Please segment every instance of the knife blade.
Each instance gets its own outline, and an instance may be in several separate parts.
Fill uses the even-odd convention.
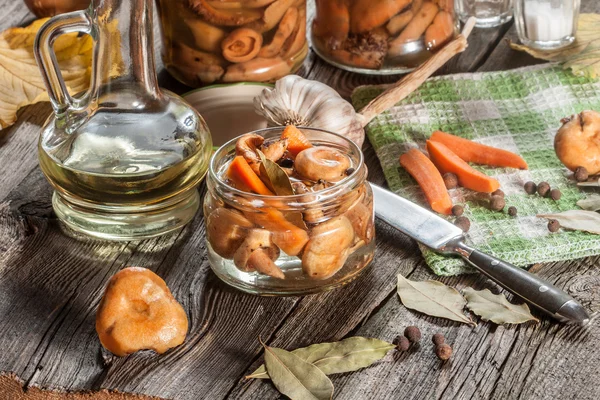
[[[439,253],[458,255],[479,271],[509,291],[562,322],[569,322],[583,324],[589,322],[589,316],[583,307],[574,299],[566,293],[553,285],[526,271],[469,246],[464,241],[464,234],[460,228],[430,211],[406,199],[376,185],[371,184],[374,196],[375,215],[388,224]]]

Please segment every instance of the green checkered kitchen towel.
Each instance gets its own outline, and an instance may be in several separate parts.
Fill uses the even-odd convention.
[[[536,218],[535,214],[559,212],[578,208],[575,203],[586,195],[576,187],[568,172],[556,157],[553,148],[553,138],[560,125],[560,119],[587,109],[600,110],[600,82],[578,76],[551,64],[500,72],[459,74],[434,78],[427,81],[413,94],[373,120],[366,128],[367,134],[378,156],[390,188],[399,194],[420,204],[427,205],[419,186],[399,164],[399,156],[411,147],[425,148],[425,141],[434,130],[441,130],[488,145],[516,152],[528,162],[529,170],[480,167],[476,168],[497,179],[506,195],[506,207],[504,212],[494,212],[466,198],[467,190],[460,188],[450,191],[454,204],[465,204],[465,214],[472,222],[467,238],[468,242],[479,249],[519,266],[526,266],[534,263],[571,259],[600,254],[600,237],[587,233],[571,231],[548,232],[546,220]],[[460,259],[441,256],[422,246],[422,252],[428,264],[437,275],[453,275],[472,271]],[[527,195],[523,189],[524,183],[531,180],[535,182],[546,181],[563,192],[559,201]],[[366,86],[355,89],[352,98],[355,108],[360,109],[384,90],[382,86]],[[505,211],[510,205],[518,208],[518,217],[510,217]]]

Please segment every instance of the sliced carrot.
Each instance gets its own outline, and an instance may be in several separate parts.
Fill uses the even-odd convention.
[[[459,184],[464,187],[470,189],[480,192],[490,193],[498,189],[500,185],[498,181],[474,169],[442,143],[428,140],[427,147],[431,160],[442,174],[449,172],[453,173],[457,175]]]
[[[412,149],[400,156],[400,163],[417,182],[425,194],[427,200],[434,211],[447,215],[451,214],[452,204],[441,174],[429,158],[420,151],[416,149]]]
[[[529,169],[526,161],[518,155],[509,151],[504,150],[481,144],[462,138],[440,131],[436,131],[431,135],[430,140],[444,144],[449,149],[465,161],[485,165],[501,167],[507,167],[521,169]]]
[[[235,183],[240,183],[242,187],[250,189],[253,192],[263,195],[274,195],[261,180],[258,176],[252,169],[243,156],[236,156],[231,163],[228,169],[227,176]]]
[[[265,229],[271,231],[273,243],[288,255],[293,256],[298,255],[302,250],[310,238],[306,230],[301,229],[285,218],[284,214],[279,210],[272,208],[268,208],[258,212],[246,212],[245,216],[254,223],[261,226]]]
[[[288,139],[288,145],[287,149],[292,155],[296,156],[300,152],[308,148],[312,147],[311,143],[306,137],[298,128],[293,125],[288,125],[284,130],[281,136],[282,139]]]

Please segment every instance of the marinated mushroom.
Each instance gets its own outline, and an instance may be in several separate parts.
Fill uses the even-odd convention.
[[[234,254],[234,262],[237,268],[243,271],[248,272],[257,271],[266,275],[281,279],[285,279],[285,275],[274,262],[279,256],[280,252],[278,247],[273,244],[271,236],[271,232],[263,229],[252,229],[242,244]]]
[[[354,238],[354,231],[351,223],[347,217],[343,216],[339,216],[318,225],[311,231],[310,239],[304,250],[302,258],[302,267],[305,274],[311,279],[315,279],[319,280],[326,279],[334,275],[344,264],[349,254],[349,250]]]
[[[279,160],[283,157],[286,152],[288,143],[288,139],[277,140],[269,143],[264,143],[260,148],[261,151],[265,156],[268,159],[275,162]]]
[[[207,238],[213,250],[222,257],[228,259],[232,259],[236,251],[240,246],[247,234],[248,230],[255,226],[240,212],[236,210],[222,208],[218,208],[208,215],[206,224],[207,228]]]
[[[239,138],[236,143],[236,154],[242,156],[256,174],[260,175],[260,159],[256,151],[263,143],[265,139],[261,136],[256,134],[246,134]]]
[[[110,279],[96,314],[96,328],[101,344],[109,351],[118,356],[124,356],[143,349],[151,349],[160,354],[173,347],[180,345],[185,339],[188,327],[188,321],[187,316],[183,308],[172,295],[165,282],[153,272],[145,268],[129,267],[118,272]]]
[[[600,173],[600,113],[593,111],[583,111],[580,113],[561,120],[563,124],[556,134],[554,145],[557,156],[564,165],[573,172],[579,167],[585,167],[591,176]]]
[[[370,242],[374,234],[374,225],[372,208],[365,204],[364,196],[361,196],[355,204],[348,209],[344,214],[350,221],[357,236],[366,243]]]
[[[297,156],[294,164],[296,170],[302,177],[316,181],[321,180],[332,182],[336,182],[346,177],[345,172],[350,166],[350,161],[348,157],[340,151],[334,148],[326,146],[315,146],[302,151]]]
[[[249,219],[258,225],[271,232],[273,243],[288,255],[295,256],[301,252],[309,239],[308,233],[288,220],[282,212],[272,208],[268,208],[261,212],[249,212],[245,214]]]

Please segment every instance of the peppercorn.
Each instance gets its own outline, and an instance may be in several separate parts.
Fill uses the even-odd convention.
[[[439,346],[445,343],[445,339],[443,335],[439,333],[437,333],[432,336],[432,342],[436,345],[434,346]]]
[[[412,343],[417,343],[420,341],[421,337],[421,333],[418,327],[414,326],[410,326],[406,328],[404,332],[404,336]]]
[[[453,215],[458,217],[459,216],[463,215],[464,211],[464,207],[461,205],[454,205],[451,210]]]
[[[294,160],[290,158],[284,158],[280,160],[278,164],[283,168],[292,168],[294,164]]]
[[[456,174],[448,172],[443,175],[443,179],[446,187],[448,189],[452,189],[457,187],[458,185],[458,178]]]
[[[465,232],[469,231],[470,227],[471,224],[469,219],[468,218],[463,216],[460,216],[455,219],[454,224]]]
[[[498,196],[503,198],[505,197],[505,193],[500,189],[498,189],[491,193],[492,196]]]
[[[562,195],[560,190],[558,189],[553,189],[550,191],[550,195],[551,199],[556,201],[560,200],[561,196]]]
[[[551,188],[548,182],[542,181],[544,182],[540,182],[537,186],[537,193],[542,197],[546,197],[550,191],[552,189]]]
[[[558,231],[560,227],[560,222],[555,219],[550,219],[548,222],[548,230],[551,232],[556,232]]]
[[[503,197],[502,197],[495,195],[491,197],[490,204],[490,209],[494,211],[500,211],[504,208],[506,203]]]
[[[404,336],[398,335],[394,340],[392,343],[395,345],[398,351],[406,351],[410,348],[410,343],[408,339]]]
[[[445,343],[438,346],[436,346],[435,351],[437,357],[441,360],[445,361],[449,359],[451,357],[452,353],[452,347]]]
[[[346,175],[349,176],[355,171],[355,168],[348,168],[345,172]]]
[[[537,192],[537,184],[536,186],[535,182],[529,181],[525,183],[524,188],[527,194],[533,195],[534,194]]]
[[[583,182],[588,180],[589,176],[589,174],[586,168],[580,166],[575,169],[574,174],[575,180],[578,182]]]
[[[514,206],[510,206],[508,209],[508,214],[513,217],[517,215],[517,208]]]

